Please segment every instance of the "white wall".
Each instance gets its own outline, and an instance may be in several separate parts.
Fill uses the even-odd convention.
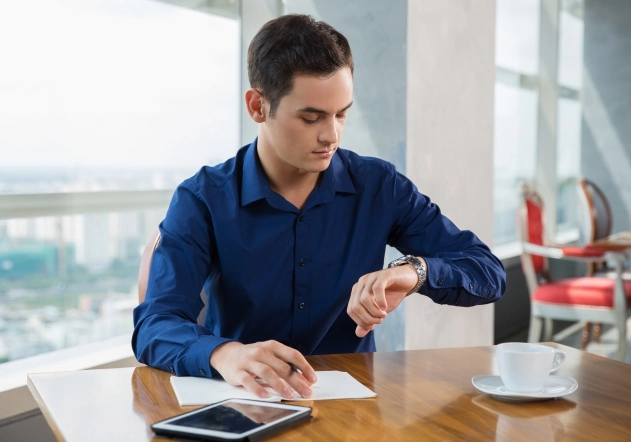
[[[495,44],[495,0],[462,1],[458,0],[415,0],[408,2],[407,121],[407,176],[411,178],[423,193],[427,194],[459,228],[471,230],[490,246],[493,232],[493,103],[495,68],[494,58]],[[406,300],[406,349],[488,345],[493,344],[493,305],[468,308],[440,306],[425,297],[415,296]]]

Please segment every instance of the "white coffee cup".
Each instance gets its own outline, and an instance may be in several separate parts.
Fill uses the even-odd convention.
[[[550,347],[538,344],[515,342],[517,343],[504,343],[496,346],[496,358],[500,376],[507,390],[520,393],[536,393],[542,390],[550,373],[558,369],[565,359],[565,353]]]

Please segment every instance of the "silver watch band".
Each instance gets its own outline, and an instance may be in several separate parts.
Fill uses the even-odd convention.
[[[416,286],[405,296],[408,296],[413,293],[417,292],[424,283],[426,279],[427,274],[427,270],[426,265],[424,261],[412,255],[406,255],[396,259],[388,264],[388,268],[402,265],[409,264],[416,270],[418,276],[418,280]]]

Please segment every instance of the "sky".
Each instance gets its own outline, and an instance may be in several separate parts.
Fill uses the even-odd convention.
[[[30,0],[26,2],[0,2],[0,169],[32,167],[129,167],[195,168],[231,157],[238,147],[239,67],[239,37],[237,21],[150,0],[53,0]]]
[[[0,170],[10,168],[176,168],[194,171],[204,164],[214,164],[233,155],[239,145],[239,29],[236,21],[152,0],[31,0],[0,2]],[[537,95],[498,84],[496,90],[495,160],[497,178],[534,174],[537,114]],[[538,75],[540,0],[501,0],[497,2],[496,65],[511,71],[529,75]],[[559,79],[566,86],[579,89],[582,81],[582,24],[576,19],[564,13],[561,18]],[[559,112],[559,148],[563,152],[578,152],[580,141],[580,108],[561,102]],[[570,174],[576,167],[575,161],[559,163],[563,173]]]

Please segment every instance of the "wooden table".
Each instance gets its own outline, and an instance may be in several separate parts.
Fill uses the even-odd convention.
[[[605,238],[594,241],[593,245],[599,247],[607,248],[613,250],[622,250],[631,249],[631,231],[625,231],[615,234],[611,235]]]
[[[579,390],[563,398],[537,402],[518,403],[504,402],[482,393],[471,385],[473,375],[496,373],[492,347],[480,347],[307,357],[316,370],[345,370],[377,393],[376,399],[316,401],[307,403],[314,408],[312,421],[284,431],[270,440],[307,441],[341,441],[466,440],[524,441],[581,440],[631,441],[631,365],[608,359],[554,343],[548,345],[565,350],[567,359],[556,374],[573,376],[578,382]],[[28,375],[28,385],[58,439],[72,441],[140,441],[153,439],[150,423],[196,408],[179,406],[169,382],[169,373],[145,367]]]

